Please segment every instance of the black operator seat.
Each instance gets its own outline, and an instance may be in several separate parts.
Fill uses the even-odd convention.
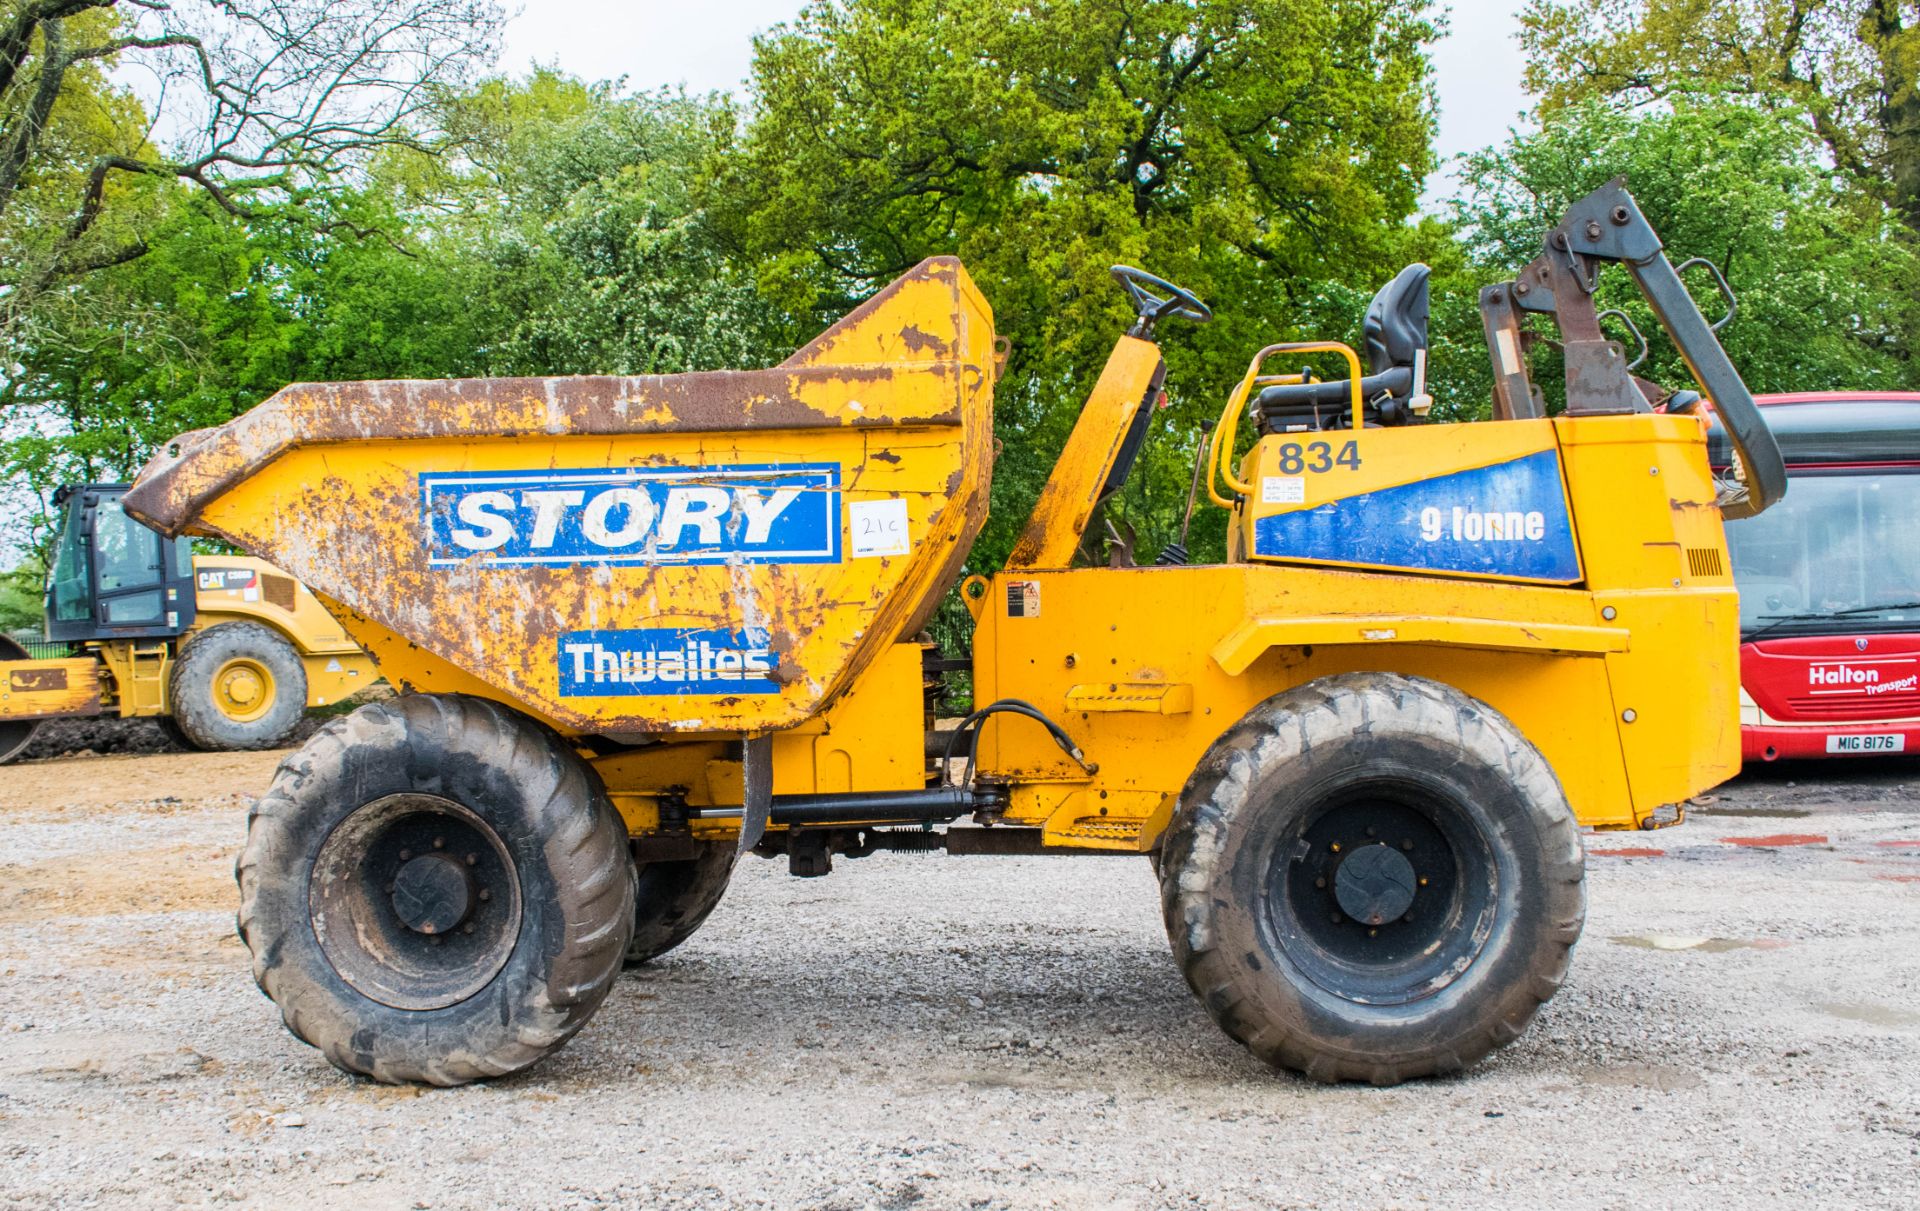
[[[1402,425],[1424,414],[1430,401],[1426,391],[1430,268],[1417,262],[1406,267],[1375,295],[1364,317],[1363,332],[1368,371],[1361,381],[1364,423],[1371,425]],[[1351,425],[1351,397],[1347,379],[1271,386],[1259,392],[1253,408],[1263,433],[1342,428]]]

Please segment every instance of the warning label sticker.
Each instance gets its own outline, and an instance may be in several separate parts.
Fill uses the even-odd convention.
[[[1041,582],[1028,580],[1017,580],[1007,583],[1007,616],[1011,618],[1038,618],[1041,612]]]

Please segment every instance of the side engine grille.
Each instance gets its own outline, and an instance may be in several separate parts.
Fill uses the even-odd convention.
[[[1688,547],[1686,551],[1689,573],[1695,579],[1720,578],[1725,576],[1724,564],[1721,551],[1716,548]]]

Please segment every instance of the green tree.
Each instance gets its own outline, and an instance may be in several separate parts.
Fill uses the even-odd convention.
[[[1880,204],[1819,163],[1817,140],[1806,123],[1784,121],[1771,109],[1740,102],[1697,103],[1675,98],[1669,110],[1636,116],[1593,100],[1551,112],[1541,130],[1469,157],[1461,177],[1467,184],[1453,216],[1482,283],[1510,276],[1540,251],[1542,234],[1580,196],[1623,173],[1674,262],[1703,255],[1722,267],[1739,300],[1738,317],[1720,336],[1749,387],[1756,391],[1912,388],[1920,379],[1909,342],[1920,325],[1920,266],[1913,237]],[[1639,373],[1670,387],[1690,385],[1690,377],[1625,273],[1611,272],[1604,277],[1599,305],[1624,308],[1653,343],[1653,359]],[[1717,317],[1722,305],[1703,274],[1689,280],[1708,318]],[[1479,340],[1477,315],[1450,318],[1462,344]],[[1611,333],[1633,347],[1623,327]]]
[[[33,323],[42,300],[76,278],[141,257],[150,247],[145,232],[156,223],[146,204],[169,183],[187,183],[234,217],[261,219],[387,146],[440,147],[428,118],[434,91],[492,55],[501,12],[490,0],[0,0],[0,311],[0,335]],[[107,73],[132,66],[154,83],[159,111],[151,115]]]
[[[1542,96],[1544,112],[1595,95],[1635,102],[1719,93],[1750,98],[1812,124],[1833,161],[1858,182],[1879,191],[1915,230],[1920,230],[1920,4],[1913,0],[1531,0],[1522,15],[1522,42],[1528,53],[1527,86]]]
[[[795,341],[928,254],[958,253],[982,287],[1014,349],[995,402],[1004,452],[995,473],[993,520],[976,558],[986,566],[1003,556],[1112,341],[1127,326],[1127,306],[1105,271],[1116,261],[1141,265],[1224,304],[1209,327],[1165,326],[1173,416],[1157,423],[1119,511],[1142,530],[1145,558],[1178,527],[1195,446],[1254,349],[1289,336],[1349,334],[1372,288],[1396,269],[1409,241],[1404,226],[1431,165],[1432,101],[1424,44],[1436,31],[1421,0],[1199,0],[1185,4],[1047,0],[1011,9],[995,0],[847,0],[815,4],[756,43],[750,125],[742,145],[723,160],[707,205],[733,249],[755,264],[761,288],[796,317]],[[1211,543],[1223,532],[1218,510],[1201,510]]]
[[[491,81],[443,98],[434,122],[460,139],[461,154],[444,158],[401,147],[375,159],[361,185],[302,190],[282,210],[241,219],[199,191],[171,184],[153,202],[144,256],[80,279],[47,298],[20,343],[10,387],[16,404],[0,457],[8,479],[44,495],[62,481],[129,477],[159,443],[184,430],[222,423],[292,381],[479,375],[670,372],[776,360],[775,317],[746,274],[725,262],[691,197],[691,186],[733,130],[733,113],[722,103],[669,96],[624,96],[547,71],[523,82]]]

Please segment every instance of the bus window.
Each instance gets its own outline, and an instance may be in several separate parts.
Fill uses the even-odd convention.
[[[1795,473],[1788,496],[1770,511],[1726,528],[1739,591],[1742,630],[1766,627],[1778,634],[1824,632],[1833,628],[1819,619],[1842,613],[1863,629],[1920,618],[1920,610],[1896,608],[1920,599],[1920,528],[1910,520],[1920,514],[1920,474],[1875,470],[1849,473]]]

